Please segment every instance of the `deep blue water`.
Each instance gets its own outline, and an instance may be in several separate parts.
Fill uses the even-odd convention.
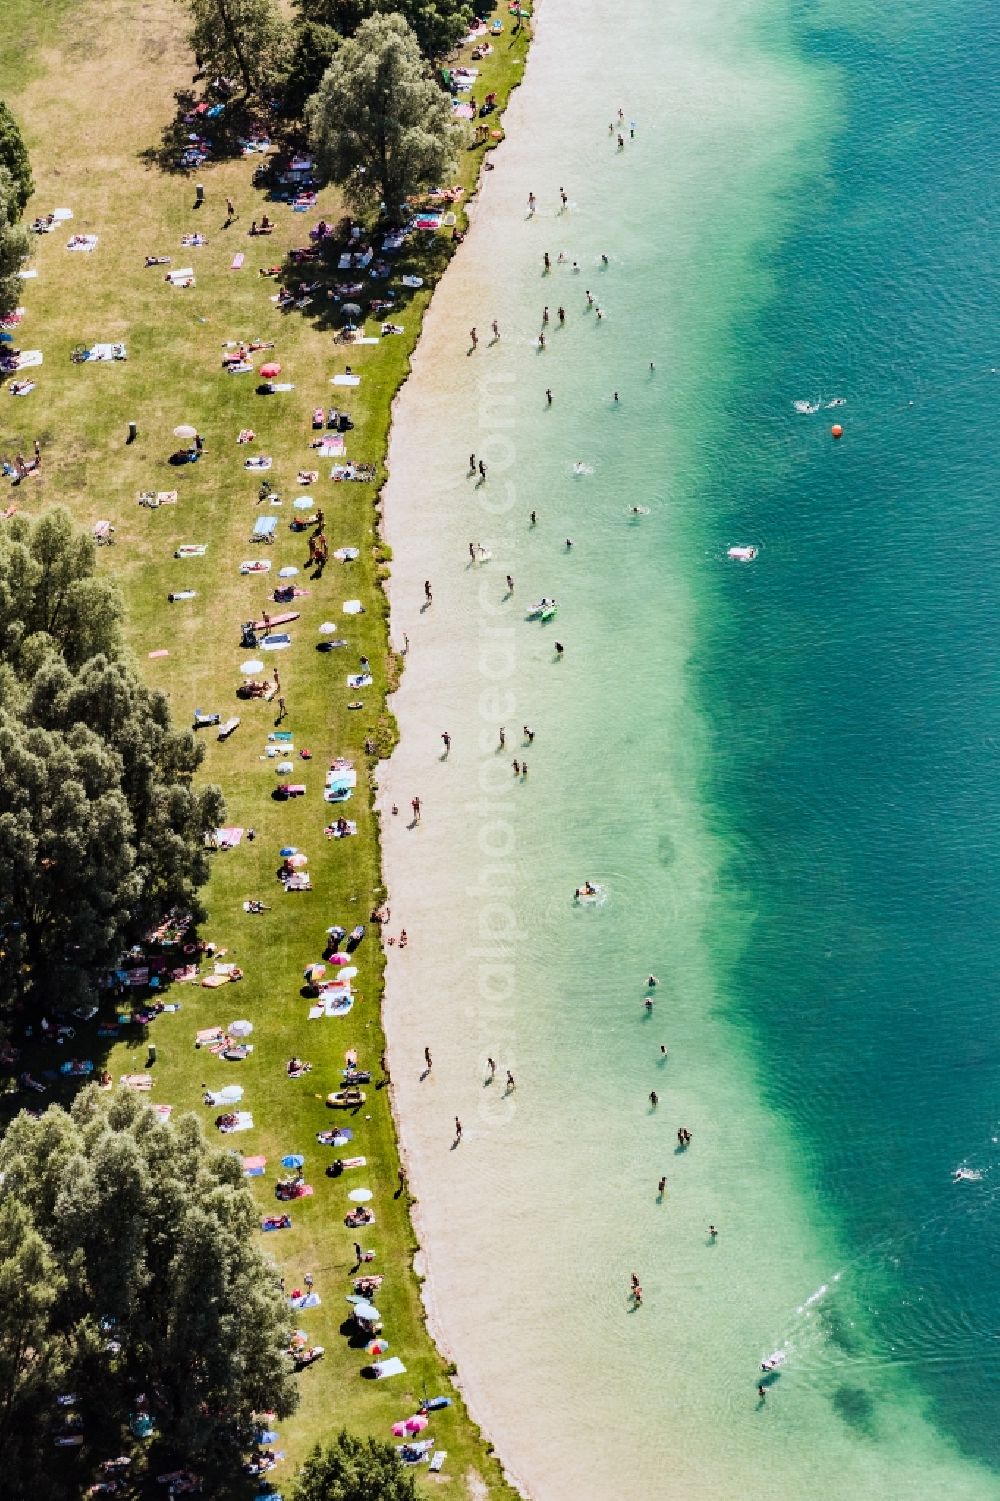
[[[726,440],[716,451],[709,502],[722,537],[761,544],[759,562],[727,577],[726,608],[707,624],[694,668],[717,751],[707,798],[730,852],[725,894],[756,912],[748,946],[734,961],[717,938],[732,1010],[753,1035],[768,1096],[800,1132],[811,1192],[830,1207],[853,1260],[849,1278],[877,1336],[850,1378],[865,1412],[865,1361],[903,1360],[961,1447],[1000,1468],[1000,1025],[1000,608],[1000,373],[1000,313],[998,154],[1000,12],[957,3],[928,18],[894,16],[892,37],[860,40],[856,31],[817,29],[810,6],[801,9],[802,49],[837,70],[843,113],[823,178],[802,190],[795,227],[772,264],[777,293],[766,314],[741,331]],[[792,400],[846,397],[844,408],[798,416]],[[952,1184],[951,1171],[963,1161],[984,1173],[981,1183]],[[844,423],[842,442],[830,439],[832,421]]]

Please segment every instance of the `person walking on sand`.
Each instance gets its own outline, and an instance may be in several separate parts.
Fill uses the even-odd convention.
[[[519,777],[520,773],[520,761],[515,759],[512,764],[513,768],[514,775]]]
[[[424,1052],[424,1056],[426,1071],[429,1073],[432,1067],[432,1056],[429,1047],[425,1047]]]
[[[226,197],[227,217],[227,224],[232,223],[238,216],[233,199],[230,197]]]
[[[533,192],[529,191],[528,198],[528,210],[529,216],[534,214],[536,205],[536,200]]]
[[[456,1115],[455,1122],[455,1140],[456,1144],[461,1142],[463,1134],[463,1128],[460,1120]]]
[[[525,724],[522,731],[525,739],[529,745],[533,742],[535,732],[526,724]]]
[[[502,725],[499,730],[499,748],[502,749],[505,747],[506,734],[505,736],[505,729]]]
[[[364,1259],[363,1251],[360,1243],[355,1242],[354,1247],[356,1267],[360,1267],[363,1263]]]
[[[765,1403],[767,1392],[763,1384],[759,1384],[757,1389],[758,1397],[761,1403]]]
[[[664,1195],[666,1188],[667,1180],[666,1176],[661,1176],[658,1182],[658,1192],[661,1196]]]
[[[429,580],[425,580],[424,585],[425,600],[427,604],[432,603],[432,594],[431,585]]]
[[[545,272],[549,272],[551,265],[549,253],[545,252],[543,256],[543,264]]]
[[[568,198],[564,189],[560,187],[559,191],[562,209],[565,209],[568,205]]]
[[[529,523],[532,527],[537,525],[537,512],[534,510],[532,510],[529,517]]]
[[[654,1109],[658,1106],[658,1097],[657,1092],[654,1090],[650,1092],[649,1098],[650,1106]]]
[[[492,330],[494,342],[499,342],[500,336],[498,322],[495,318],[492,322]]]
[[[476,456],[474,453],[470,453],[469,462],[469,473],[472,474],[476,472]]]
[[[446,753],[450,752],[451,742],[451,738],[450,733],[446,731],[447,732],[442,732],[441,737]]]
[[[545,392],[546,397],[547,405],[551,406],[553,401],[553,397],[551,389],[547,388]]]
[[[543,327],[548,324],[550,315],[548,306],[547,305],[543,307],[542,322]]]
[[[481,481],[485,482],[487,475],[486,464],[480,458],[478,465],[478,469]]]
[[[421,814],[421,801],[419,797],[415,797],[411,799],[411,807],[413,815],[413,819],[415,823],[419,823]]]
[[[475,563],[476,557],[476,552],[474,543],[470,541],[468,545],[469,556],[471,561]]]
[[[630,1275],[630,1280],[631,1290],[634,1292],[639,1286],[639,1281],[638,1276],[633,1270]]]
[[[278,712],[276,722],[280,724],[287,715],[287,707],[284,697],[278,696]]]
[[[513,578],[509,573],[506,577],[507,590],[509,594],[513,594],[514,590],[514,583]]]
[[[557,311],[557,315],[561,326],[564,325],[566,316],[564,307],[560,306]]]
[[[516,1087],[515,1080],[512,1072],[508,1069],[506,1073],[506,1090],[510,1092],[514,1091]]]
[[[708,1233],[711,1240],[714,1241],[717,1239],[719,1233],[717,1228],[712,1223],[708,1228]]]
[[[528,765],[526,761],[522,761],[521,770],[521,775],[522,779],[527,777],[528,773]]]
[[[489,1072],[489,1081],[491,1082],[495,1077],[497,1066],[496,1061],[491,1057],[487,1057],[487,1064]]]
[[[470,335],[471,345],[473,350],[478,347],[478,336],[476,327],[474,325],[470,330]]]

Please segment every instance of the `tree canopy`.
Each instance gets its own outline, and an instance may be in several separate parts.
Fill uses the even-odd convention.
[[[457,137],[446,95],[428,75],[414,33],[399,15],[376,15],[363,22],[354,36],[340,47],[307,109],[310,136],[320,171],[331,180],[340,183],[355,206],[369,207],[381,200],[386,216],[396,221],[406,214],[405,198],[449,176],[453,171]]]
[[[210,1449],[213,1462],[229,1466],[252,1439],[257,1411],[289,1416],[298,1400],[287,1351],[289,1314],[275,1272],[256,1247],[256,1206],[235,1154],[208,1146],[195,1116],[163,1122],[150,1106],[128,1091],[108,1094],[91,1085],[79,1094],[68,1112],[54,1105],[39,1120],[19,1114],[0,1143],[0,1433],[7,1493],[55,1498],[81,1494],[65,1475],[54,1440],[70,1413],[55,1402],[59,1394],[76,1393],[71,1409],[82,1424],[86,1457],[97,1462],[126,1448],[129,1419],[143,1393],[161,1458],[199,1466]]]
[[[0,163],[0,317],[11,312],[18,304],[21,287],[19,272],[30,255],[30,232],[18,221],[20,212],[17,208],[17,188],[10,171]]]
[[[0,166],[9,173],[13,184],[12,196],[13,218],[18,220],[23,213],[34,187],[28,152],[16,121],[4,101],[0,100]]]
[[[343,1430],[325,1447],[316,1446],[300,1470],[293,1501],[418,1501],[419,1494],[413,1475],[405,1468],[391,1445],[373,1438],[362,1439]]]
[[[0,898],[0,1012],[25,997],[36,1000],[82,998],[93,992],[99,973],[175,906],[198,913],[197,890],[209,875],[204,836],[224,819],[221,795],[216,788],[192,785],[204,753],[190,731],[172,728],[166,696],[145,686],[127,661],[121,631],[122,604],[114,585],[96,573],[95,544],[60,510],[33,521],[14,516],[0,535],[0,865],[6,873]]]
[[[421,49],[428,58],[435,59],[442,56],[458,43],[468,30],[474,7],[468,0],[296,0],[297,9],[305,20],[324,23],[346,36],[352,36],[365,19],[377,14],[393,13],[401,16],[414,31]]]
[[[260,94],[273,84],[284,66],[288,40],[288,28],[274,0],[186,0],[191,19],[190,44],[203,66],[211,72],[240,79],[247,94]]]

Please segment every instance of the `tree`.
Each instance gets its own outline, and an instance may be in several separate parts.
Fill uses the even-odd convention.
[[[210,1450],[213,1462],[230,1467],[253,1438],[255,1412],[270,1410],[283,1417],[295,1410],[297,1394],[287,1352],[288,1310],[275,1272],[255,1244],[256,1207],[235,1155],[207,1145],[195,1116],[165,1122],[132,1092],[105,1094],[92,1085],[78,1095],[69,1112],[53,1106],[39,1119],[18,1115],[0,1145],[0,1298],[0,1432],[7,1490],[16,1495],[79,1495],[79,1485],[64,1493],[52,1426],[62,1420],[54,1398],[62,1391],[76,1392],[86,1443],[119,1453],[137,1397],[144,1392],[159,1440],[178,1462],[201,1465]]]
[[[17,206],[17,187],[11,172],[0,163],[0,316],[4,316],[17,306],[21,289],[19,274],[30,254],[30,233],[19,221],[20,211]],[[4,145],[0,136],[0,153]]]
[[[394,1449],[387,1443],[371,1438],[364,1440],[343,1430],[324,1448],[316,1446],[306,1460],[298,1477],[293,1501],[418,1501],[419,1495],[413,1475],[405,1469]]]
[[[395,222],[405,213],[405,198],[452,174],[457,136],[447,97],[428,76],[414,35],[402,17],[378,15],[366,20],[337,53],[306,113],[319,171],[341,185],[358,206],[369,206],[381,199],[386,215]]]
[[[274,0],[186,0],[192,21],[190,41],[196,56],[211,73],[239,76],[247,94],[260,94],[270,86],[282,69],[287,41],[287,28]]]
[[[84,999],[94,992],[99,973],[175,906],[200,914],[196,893],[210,872],[204,838],[225,816],[219,790],[192,783],[204,753],[189,730],[173,729],[165,696],[145,686],[127,662],[121,631],[122,602],[111,582],[97,576],[94,543],[59,510],[34,521],[14,517],[0,537],[0,867],[6,872],[0,896],[0,1011],[23,999]]]
[[[12,201],[14,210],[13,218],[17,219],[21,217],[34,188],[28,153],[19,128],[13,116],[4,102],[0,99],[0,165],[9,173],[13,183]]]
[[[304,20],[295,24],[283,98],[284,108],[293,117],[302,117],[308,101],[318,88],[341,41],[340,33],[331,26],[317,21]]]
[[[364,20],[373,14],[392,13],[400,15],[411,27],[425,56],[430,59],[441,57],[455,46],[468,31],[473,9],[467,0],[296,0],[297,8],[303,18],[330,26],[345,36],[352,36]]]

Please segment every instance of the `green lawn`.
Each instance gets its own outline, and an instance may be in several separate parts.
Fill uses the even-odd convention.
[[[194,180],[148,163],[173,115],[175,90],[190,86],[193,66],[184,46],[182,9],[166,0],[8,0],[0,49],[0,89],[25,129],[37,184],[28,216],[62,206],[74,210],[67,230],[39,238],[17,343],[45,352],[35,392],[21,400],[0,391],[0,454],[29,453],[36,436],[43,442],[44,468],[8,497],[27,513],[61,502],[86,526],[106,517],[116,528],[116,543],[101,554],[128,599],[128,633],[141,669],[169,694],[176,720],[189,723],[195,706],[241,716],[240,730],[223,745],[207,730],[205,774],[224,788],[231,823],[257,829],[255,841],[215,855],[204,932],[246,971],[236,988],[176,987],[181,1012],[160,1018],[148,1034],[158,1049],[152,1100],[196,1111],[212,1129],[200,1088],[239,1082],[256,1129],[229,1142],[268,1159],[267,1177],[256,1185],[262,1213],[271,1211],[278,1158],[304,1151],[315,1196],[293,1206],[294,1229],[265,1238],[291,1288],[309,1270],[324,1303],[300,1320],[327,1357],[301,1378],[302,1404],[280,1434],[289,1461],[273,1476],[284,1485],[309,1445],[341,1425],[382,1436],[427,1393],[452,1392],[444,1364],[423,1330],[419,1286],[410,1266],[414,1243],[405,1198],[395,1197],[398,1163],[387,1087],[373,1087],[353,1126],[368,1168],[331,1181],[322,1175],[331,1154],[313,1140],[334,1114],[323,1106],[352,1045],[380,1081],[382,957],[368,916],[380,893],[377,825],[370,803],[365,739],[392,744],[383,693],[400,663],[389,652],[377,540],[377,486],[329,482],[330,461],[312,457],[310,413],[319,404],[346,407],[357,426],[346,438],[349,457],[382,465],[391,399],[404,375],[430,291],[424,288],[392,315],[406,334],[346,352],[331,341],[325,303],[285,316],[269,300],[277,285],[258,277],[258,266],[279,261],[319,217],[340,217],[334,192],[306,216],[264,201],[250,186],[256,158],[209,163],[195,175],[208,191],[205,207],[194,209]],[[263,755],[275,705],[237,702],[240,621],[260,613],[284,564],[297,564],[304,596],[291,650],[264,657],[280,670],[305,798],[281,804],[269,796],[278,779]],[[372,1186],[378,1224],[359,1238],[376,1249],[385,1284],[378,1298],[392,1352],[405,1358],[408,1375],[376,1386],[358,1377],[365,1358],[340,1332],[356,1237],[342,1224],[350,1186]],[[327,925],[369,924],[358,960],[360,998],[348,1019],[306,1022],[308,1003],[299,993],[303,967],[320,956]],[[507,1496],[498,1468],[457,1401],[430,1429],[449,1456],[442,1476],[424,1482],[446,1495]],[[288,530],[301,466],[321,470],[312,494],[325,513],[330,547],[357,546],[360,560],[309,578],[304,537]],[[271,482],[282,496],[269,579],[239,577],[257,507],[258,478],[242,469],[247,453],[272,454]],[[220,367],[223,342],[252,337],[272,340],[292,393],[258,398],[255,376],[230,377]],[[333,810],[321,801],[325,767],[336,754],[354,757],[360,786],[344,812],[359,822],[358,838],[333,842],[322,833]],[[243,1064],[225,1064],[193,1048],[195,1031],[239,1017],[253,1021],[255,1053]],[[506,11],[505,30],[479,81],[505,97],[520,75],[528,38],[512,36]],[[313,891],[285,896],[275,879],[278,848],[288,842],[309,853]],[[204,435],[207,454],[198,465],[170,469],[174,425],[190,422]],[[126,340],[127,364],[73,365],[70,350],[97,340]],[[196,269],[197,287],[176,291],[142,263],[150,253]],[[146,1037],[137,1030],[108,1059],[115,1076],[144,1062]],[[371,659],[376,685],[358,696],[344,681],[362,653]],[[349,648],[322,654],[313,650],[322,621],[335,621]],[[432,276],[447,258],[443,235],[417,256],[417,269]],[[138,491],[178,489],[178,503],[150,511],[136,504]],[[246,227],[266,208],[279,227],[271,240],[250,239]],[[363,377],[359,390],[338,390],[329,380],[349,362]],[[287,1081],[283,1063],[295,1052],[313,1062],[312,1075]],[[99,235],[93,255],[66,251],[69,231]],[[471,187],[483,155],[464,152],[458,180]],[[206,558],[176,561],[176,546],[207,542]],[[241,903],[252,894],[272,904],[271,912],[248,918]],[[198,228],[209,238],[204,248],[181,250],[180,236]],[[99,1059],[97,1040],[82,1028],[76,1051]],[[365,601],[366,614],[346,618],[340,604],[351,596]],[[224,229],[226,195],[234,197],[241,218]],[[192,601],[168,604],[170,590],[196,589]],[[244,426],[258,434],[250,449],[234,441]],[[124,445],[128,421],[138,423],[139,441]],[[241,272],[228,269],[238,250],[247,256]]]

